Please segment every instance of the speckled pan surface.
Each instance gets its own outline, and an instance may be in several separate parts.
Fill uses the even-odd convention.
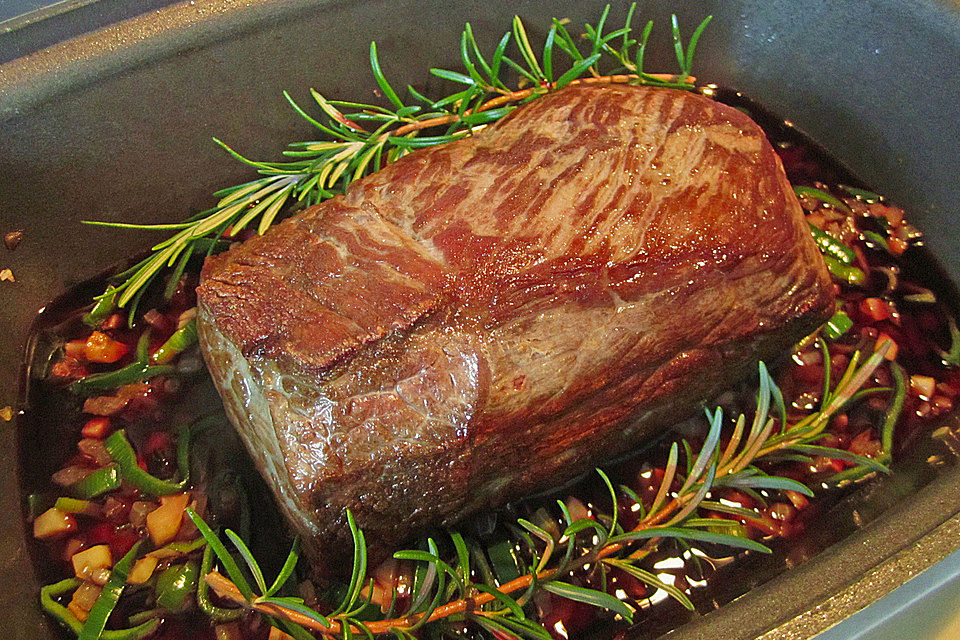
[[[0,65],[0,230],[24,229],[26,239],[14,253],[2,250],[0,267],[11,267],[17,280],[0,288],[0,406],[17,405],[17,378],[29,324],[41,307],[65,289],[150,244],[150,234],[124,235],[79,225],[81,219],[161,221],[209,206],[209,193],[249,175],[210,142],[215,134],[253,157],[277,157],[285,143],[310,134],[281,98],[285,88],[300,100],[312,86],[329,95],[368,99],[376,88],[367,71],[367,42],[377,40],[388,76],[430,91],[429,66],[455,67],[457,34],[464,21],[472,22],[482,41],[491,41],[517,12],[542,36],[550,16],[567,16],[577,23],[595,18],[604,2],[300,0],[157,2],[127,21],[103,27],[103,11],[123,3],[101,0],[83,5],[88,14],[59,14],[54,22],[37,21],[0,37],[1,44],[26,55]],[[960,227],[956,214],[960,196],[960,4],[954,1],[820,0],[719,0],[712,2],[646,2],[643,13],[665,27],[672,11],[688,26],[710,13],[716,17],[700,44],[696,69],[699,78],[740,88],[811,135],[857,175],[907,209],[953,282],[960,281]],[[806,638],[871,601],[960,546],[960,473],[946,443],[933,442],[885,483],[848,501],[835,518],[847,524],[870,521],[863,529],[809,561],[670,636],[678,638]],[[30,460],[18,460],[16,425],[0,422],[0,511],[0,638],[56,638],[36,606],[37,586],[26,548],[19,477],[29,474]],[[666,36],[661,30],[649,67],[672,68]],[[81,34],[73,40],[33,52],[66,34]],[[626,3],[615,3],[614,12],[625,13]]]

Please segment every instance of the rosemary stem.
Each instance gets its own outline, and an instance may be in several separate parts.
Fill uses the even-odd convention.
[[[475,109],[467,109],[463,115],[454,115],[442,116],[410,123],[402,126],[393,131],[382,134],[379,140],[385,140],[390,137],[399,137],[418,130],[454,123],[471,114],[485,111],[525,99],[540,91],[548,91],[554,88],[555,83],[544,83],[540,86],[505,93],[487,101]],[[579,78],[571,80],[566,86],[585,84],[626,84],[639,80],[640,76],[636,74],[618,74],[614,75]],[[679,76],[671,74],[646,74],[646,76],[669,82],[678,81]],[[695,82],[695,78],[691,76],[683,80],[691,85]]]
[[[275,617],[281,617],[328,636],[333,636],[341,632],[341,624],[335,620],[330,620],[330,626],[324,626],[315,620],[292,610],[277,605],[247,600],[232,582],[217,571],[212,571],[203,577],[207,583],[221,598]],[[594,552],[585,554],[569,565],[541,571],[535,575],[538,582],[548,581],[619,552],[625,547],[624,543],[611,543]],[[426,622],[431,622],[478,608],[496,599],[492,594],[480,593],[473,596],[452,601],[435,609]],[[685,505],[696,494],[691,490],[673,499],[657,512],[651,514],[630,532],[637,532],[654,528]],[[392,629],[412,626],[420,621],[420,615],[411,615],[405,617],[366,623],[367,628],[375,635],[390,633]],[[509,594],[529,587],[533,580],[533,574],[527,574],[497,587],[501,593]],[[360,633],[360,629],[351,627],[351,632]],[[692,485],[694,490],[702,480]]]

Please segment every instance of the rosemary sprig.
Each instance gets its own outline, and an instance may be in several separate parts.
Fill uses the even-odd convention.
[[[284,153],[287,161],[263,162],[248,159],[219,139],[213,139],[233,157],[255,169],[262,176],[249,182],[217,191],[217,205],[181,223],[140,224],[85,221],[89,224],[119,228],[175,231],[173,235],[153,246],[149,256],[114,278],[117,283],[99,298],[109,298],[118,307],[128,306],[131,320],[145,288],[160,274],[172,268],[176,279],[191,256],[215,251],[222,236],[233,236],[256,223],[256,233],[263,234],[291,205],[308,207],[342,192],[350,183],[419,148],[441,144],[465,137],[504,117],[519,105],[569,85],[622,83],[693,90],[692,63],[697,43],[710,18],[704,19],[684,46],[676,16],[671,23],[679,74],[655,74],[644,71],[644,55],[653,24],[648,21],[636,39],[632,25],[636,4],[630,7],[624,26],[607,32],[608,5],[595,26],[587,24],[582,37],[588,50],[583,52],[561,19],[553,19],[541,54],[533,48],[521,18],[515,17],[511,28],[500,39],[492,55],[484,56],[468,22],[460,37],[460,59],[465,73],[443,69],[430,69],[432,75],[462,86],[460,90],[436,101],[407,86],[409,97],[405,102],[382,72],[375,42],[370,44],[370,65],[375,79],[389,106],[330,100],[314,90],[310,92],[321,113],[316,119],[284,92],[284,96],[297,113],[320,131],[320,140],[292,143]],[[509,89],[507,69],[514,71],[519,79],[517,89]],[[614,68],[601,72],[601,62]]]
[[[850,461],[868,470],[887,471],[879,461],[816,444],[828,422],[851,401],[884,358],[886,343],[862,363],[857,352],[833,389],[828,392],[820,409],[790,426],[779,418],[785,414],[782,397],[765,366],[760,363],[757,408],[751,421],[741,414],[726,445],[721,446],[722,411],[708,412],[710,427],[702,448],[694,455],[687,441],[673,442],[655,498],[647,506],[628,488],[615,489],[607,476],[598,470],[609,491],[612,517],[574,519],[562,501],[558,501],[565,528],[553,533],[522,518],[517,524],[527,560],[525,574],[505,582],[496,581],[482,553],[473,553],[459,533],[451,532],[453,553],[442,557],[437,542],[428,538],[423,549],[396,552],[394,558],[417,564],[417,577],[408,610],[386,620],[365,620],[358,617],[368,602],[361,596],[363,586],[373,582],[367,575],[367,558],[363,535],[350,514],[348,520],[354,543],[354,567],[345,598],[329,616],[306,607],[301,599],[273,596],[291,574],[297,559],[294,550],[270,591],[254,596],[245,577],[218,538],[195,514],[190,514],[229,575],[211,571],[204,578],[220,597],[284,623],[308,638],[305,628],[331,638],[371,637],[388,634],[407,639],[421,626],[449,621],[468,622],[502,637],[550,639],[548,632],[525,613],[533,595],[540,590],[603,609],[630,622],[636,609],[605,591],[575,584],[577,574],[585,569],[622,571],[693,609],[687,594],[643,566],[643,561],[661,541],[673,539],[685,544],[697,543],[716,544],[752,552],[770,552],[763,544],[736,534],[738,521],[707,518],[709,512],[722,512],[744,521],[761,518],[757,511],[710,500],[711,493],[725,486],[755,492],[795,491],[810,496],[813,491],[797,481],[764,473],[758,464],[781,457],[820,455]],[[638,524],[625,531],[616,518],[620,496],[633,500],[640,510]],[[262,588],[265,583],[255,559],[239,538],[227,533]],[[686,452],[686,464],[681,464],[681,449]]]

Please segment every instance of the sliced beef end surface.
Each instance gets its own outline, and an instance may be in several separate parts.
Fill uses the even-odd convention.
[[[828,317],[833,307],[832,285],[775,153],[757,125],[739,111],[694,94],[655,88],[577,86],[542,97],[471,137],[408,155],[330,199],[205,262],[199,292],[201,346],[229,414],[294,527],[305,536],[314,559],[340,552],[348,539],[345,511],[351,509],[375,550],[387,549],[427,526],[452,523],[481,509],[561,484],[694,411],[698,404],[751,370],[758,359],[776,356]]]

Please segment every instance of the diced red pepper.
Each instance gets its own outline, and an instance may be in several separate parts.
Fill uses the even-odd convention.
[[[108,522],[101,522],[92,526],[84,533],[83,537],[86,544],[91,545],[108,544],[113,540],[116,529],[115,525]]]
[[[108,543],[112,553],[115,557],[121,557],[129,551],[140,538],[139,534],[133,527],[127,526],[116,529],[112,538]]]
[[[890,311],[889,306],[886,302],[879,298],[871,297],[863,300],[860,305],[860,309],[863,314],[874,321],[879,321],[884,320],[890,317]]]
[[[87,359],[94,362],[109,363],[114,363],[121,359],[128,351],[128,347],[121,342],[114,340],[102,332],[94,331],[88,339],[85,346],[85,351]]]

